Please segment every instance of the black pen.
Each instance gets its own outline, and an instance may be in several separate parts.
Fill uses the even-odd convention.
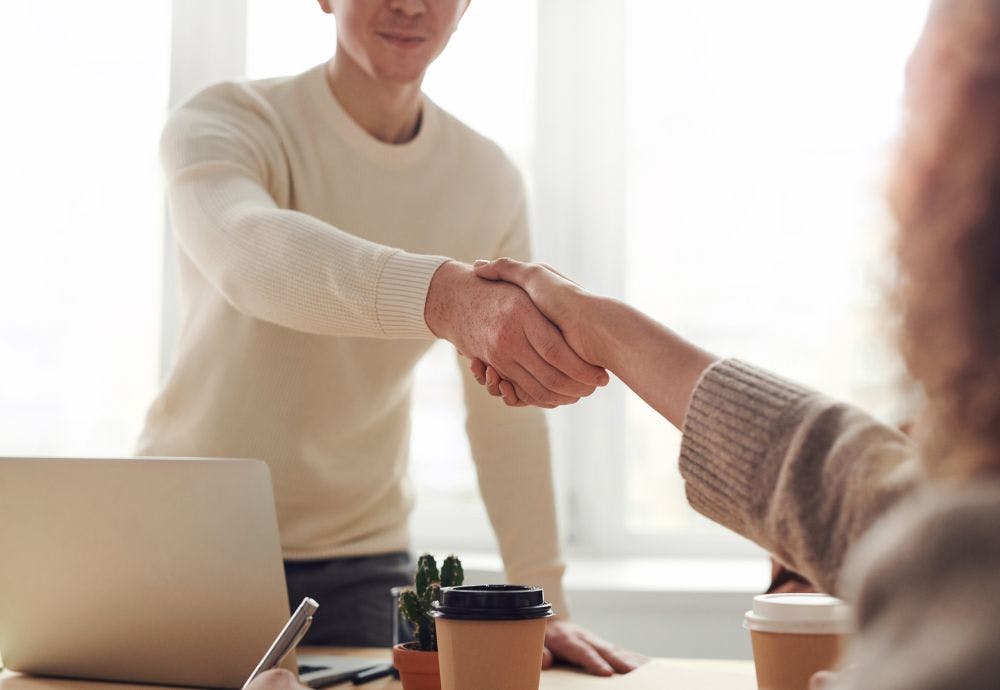
[[[351,679],[352,684],[357,685],[363,684],[389,675],[393,673],[394,669],[393,664],[384,664],[376,666],[360,671],[354,675]]]

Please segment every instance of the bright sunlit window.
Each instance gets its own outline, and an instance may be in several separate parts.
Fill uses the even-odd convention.
[[[156,386],[158,374],[163,207],[157,144],[167,105],[171,4],[109,0],[98,3],[5,3],[0,10],[0,61],[4,66],[4,106],[0,111],[0,179],[4,213],[0,274],[0,454],[129,454]]]
[[[760,3],[632,0],[626,6],[626,263],[623,269],[626,299],[717,353],[744,358],[860,405],[893,422],[903,415],[896,389],[899,366],[890,354],[882,301],[888,278],[888,237],[892,226],[882,199],[884,176],[901,113],[904,64],[927,12],[927,0],[819,4],[777,0]],[[681,436],[633,396],[628,397],[623,467],[626,477],[621,529],[627,534],[660,537],[681,532],[722,532],[687,509],[675,463]]]

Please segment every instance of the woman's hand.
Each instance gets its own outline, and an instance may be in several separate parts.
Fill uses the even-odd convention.
[[[588,329],[583,325],[594,320],[587,317],[596,307],[596,297],[551,267],[543,264],[528,264],[506,258],[489,261],[476,261],[475,268],[477,276],[490,280],[508,282],[519,286],[527,293],[537,309],[561,331],[566,342],[584,361],[601,367],[600,343],[593,329]],[[502,377],[493,366],[473,357],[471,367],[472,373],[480,384],[485,386],[492,396],[502,397],[508,406],[521,407],[530,403],[522,392]]]
[[[548,265],[523,263],[506,257],[489,262],[479,260],[475,264],[475,272],[479,277],[495,281],[502,281],[518,285],[528,294],[537,309],[561,330],[565,339],[581,358],[590,363],[602,366],[597,360],[601,359],[600,343],[592,329],[583,328],[592,312],[596,307],[596,297]]]
[[[435,272],[428,289],[425,305],[425,323],[434,334],[453,343],[460,353],[487,361],[506,379],[512,382],[521,398],[544,408],[573,403],[608,382],[607,372],[582,360],[551,321],[536,307],[527,293],[516,285],[503,281],[486,280],[476,275],[469,265],[447,260]]]

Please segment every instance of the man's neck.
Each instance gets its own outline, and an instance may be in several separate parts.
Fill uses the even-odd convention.
[[[406,143],[415,137],[419,129],[421,113],[421,103],[420,80],[404,84],[385,83],[373,79],[348,57],[342,57],[345,53],[339,50],[338,55],[327,63],[326,72],[327,82],[333,94],[351,118],[376,139],[387,143],[396,144]]]

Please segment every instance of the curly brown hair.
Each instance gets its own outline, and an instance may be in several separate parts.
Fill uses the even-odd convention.
[[[930,471],[936,475],[961,476],[1000,472],[1000,0],[936,0],[908,70],[908,115],[889,195],[899,226],[897,253],[900,271],[898,295],[902,318],[901,349],[908,368],[926,394],[929,433],[923,438]]]

